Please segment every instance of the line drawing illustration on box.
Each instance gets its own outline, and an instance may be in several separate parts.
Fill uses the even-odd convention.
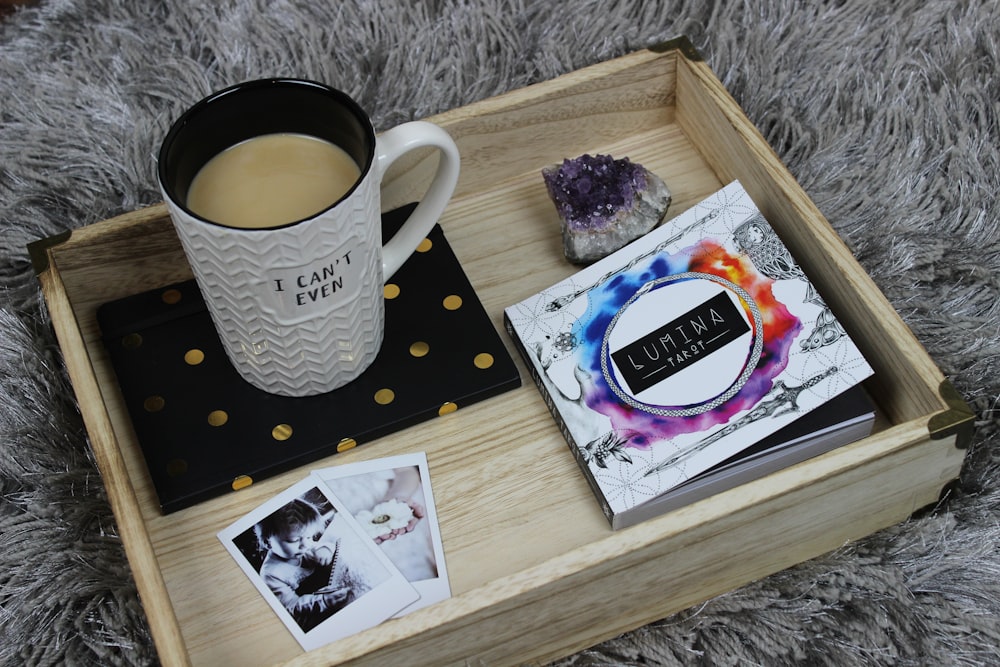
[[[547,402],[610,518],[650,501],[733,456],[856,385],[872,373],[870,366],[741,185],[736,181],[639,240],[505,311],[508,328],[524,355]]]
[[[807,278],[800,265],[796,262],[762,214],[759,213],[735,229],[733,235],[735,243],[740,250],[748,255],[760,272],[774,280],[791,279],[799,279],[807,283],[807,293],[804,300],[823,308],[810,335],[800,341],[800,346],[813,348],[834,343],[846,333],[829,308]]]

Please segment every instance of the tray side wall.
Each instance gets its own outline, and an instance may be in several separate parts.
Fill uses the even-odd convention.
[[[47,267],[38,276],[74,391],[80,404],[80,410],[117,525],[119,535],[127,556],[161,662],[165,665],[189,665],[188,654],[156,558],[154,550],[111,425],[110,418],[100,398],[102,394],[81,334],[74,311],[59,272],[59,255],[72,252],[73,239],[70,235],[65,248],[58,245],[46,251],[48,255]]]
[[[620,533],[618,540],[609,540],[488,587],[498,600],[463,612],[383,648],[372,650],[379,628],[289,661],[288,666],[318,666],[338,661],[352,665],[404,664],[417,665],[517,664],[532,661],[547,661],[585,648],[831,550],[906,518],[915,510],[939,499],[942,472],[956,473],[955,461],[945,458],[954,447],[920,438],[920,425],[914,425],[908,437],[918,443],[902,450],[885,438],[878,456],[854,444],[826,460],[826,476],[803,483],[800,465],[723,495],[723,503],[693,505],[682,511],[696,525],[663,538],[649,537],[669,529],[670,517],[660,518]],[[441,603],[439,610],[458,608],[466,601],[460,598]]]
[[[641,51],[623,58],[608,61],[546,81],[427,118],[447,130],[460,148],[463,163],[455,197],[492,188],[496,184],[524,173],[526,166],[556,163],[624,135],[641,133],[673,122],[676,67],[675,53],[658,54],[651,51]],[[418,199],[430,182],[438,161],[431,151],[400,159],[390,170],[383,181],[383,211]],[[581,130],[581,119],[611,115],[616,117],[615,124],[586,123],[586,131]]]
[[[808,267],[809,277],[817,286],[875,369],[875,377],[865,383],[894,423],[915,419],[949,408],[938,391],[945,379],[908,328],[760,133],[705,64],[684,59],[678,68],[677,121],[693,137],[724,182],[739,179],[798,260]]]

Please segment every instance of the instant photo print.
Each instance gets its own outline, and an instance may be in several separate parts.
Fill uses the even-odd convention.
[[[330,491],[343,502],[362,528],[416,589],[421,598],[395,615],[401,616],[451,596],[435,505],[432,493],[426,456],[423,452],[331,467],[313,471],[313,475],[327,485]]]
[[[310,650],[377,625],[419,598],[418,593],[389,559],[362,530],[347,508],[314,477],[308,477],[256,509],[217,534],[220,540],[304,650]]]

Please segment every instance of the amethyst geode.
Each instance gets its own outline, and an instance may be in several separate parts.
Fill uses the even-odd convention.
[[[573,263],[587,263],[600,259],[650,231],[661,221],[670,203],[671,195],[662,179],[627,158],[615,159],[608,155],[585,155],[542,169],[543,178],[561,219],[564,254]]]

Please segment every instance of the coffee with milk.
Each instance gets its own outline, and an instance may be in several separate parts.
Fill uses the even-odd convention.
[[[266,228],[280,226],[311,217],[334,204],[356,184],[360,177],[360,169],[351,157],[340,147],[319,138],[296,133],[274,133],[251,138],[226,149],[207,162],[193,179],[187,197],[187,207],[198,215],[213,222],[236,228]]]

